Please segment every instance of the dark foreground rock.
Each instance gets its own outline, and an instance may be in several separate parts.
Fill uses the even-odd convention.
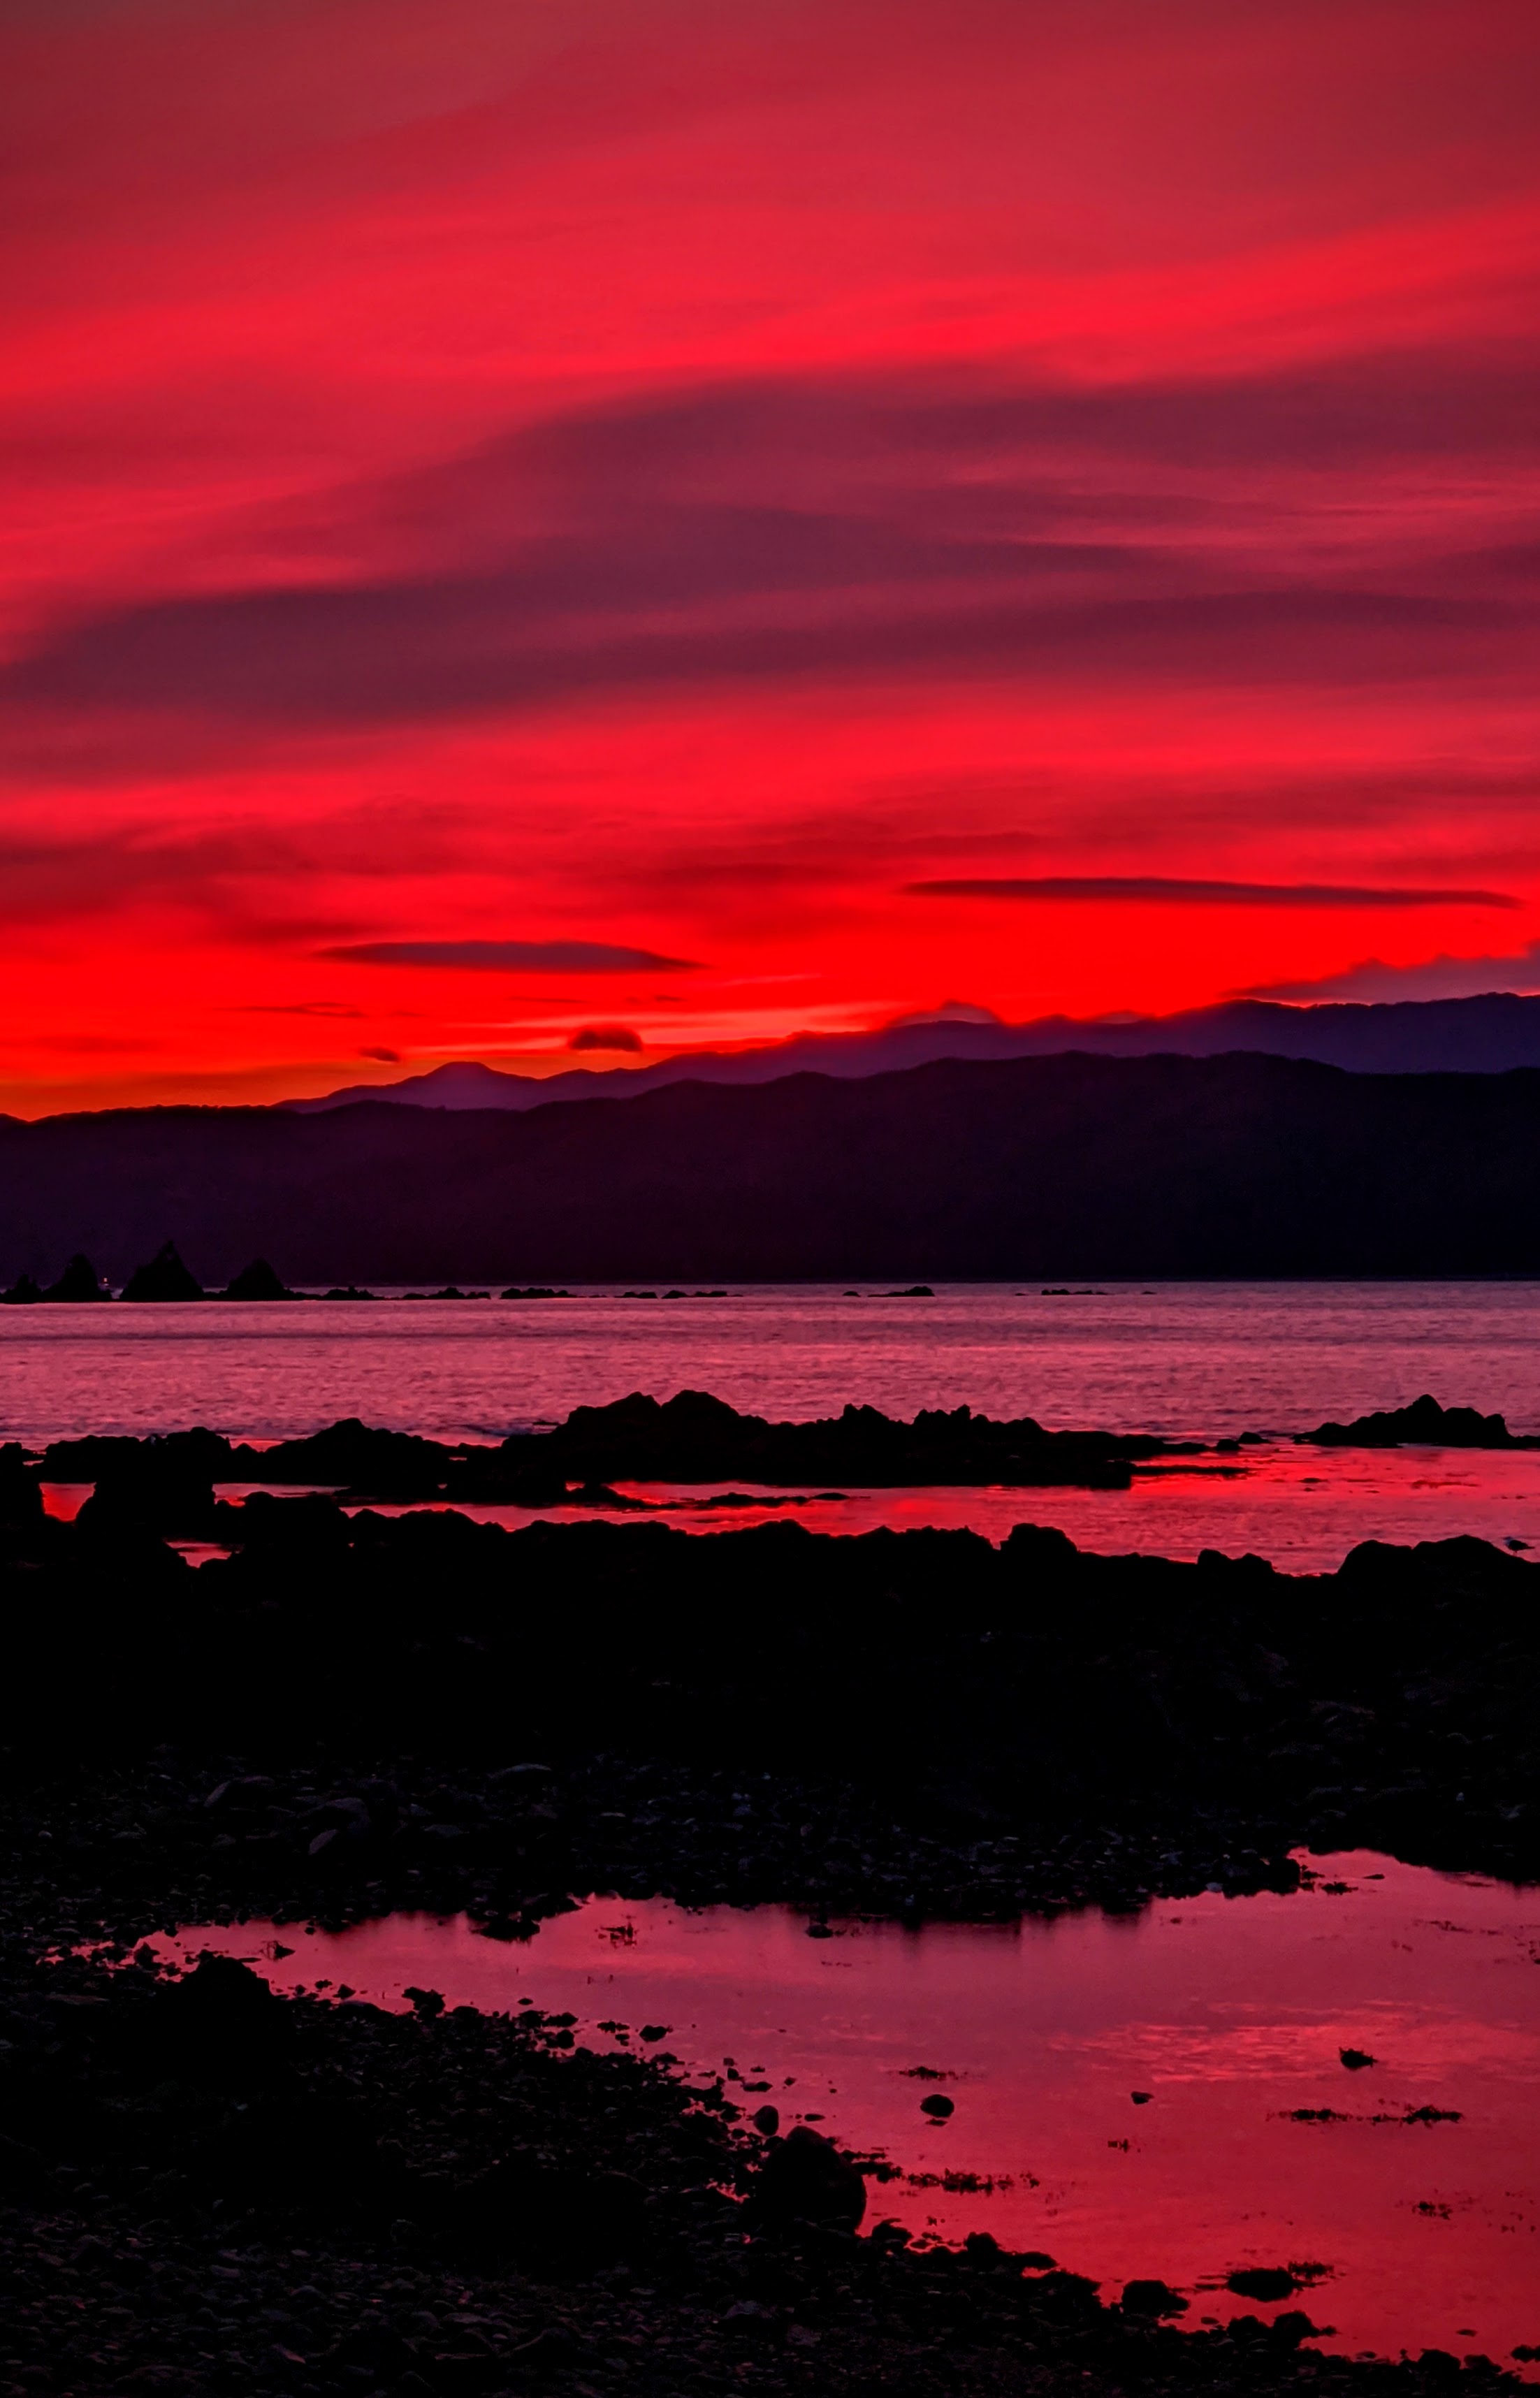
[[[802,1903],[815,1930],[842,1911],[980,1917],[1298,1879],[1290,1848],[1370,1842],[1438,1864],[1534,1873],[1539,1569],[1476,1542],[1358,1550],[1337,1576],[1288,1579],[1255,1559],[1099,1559],[1027,1525],[998,1548],[966,1532],[816,1536],[791,1525],[711,1537],[601,1523],[507,1532],[450,1514],[347,1516],[324,1495],[217,1502],[187,1442],[114,1485],[110,1460],[74,1525],[46,1520],[26,1458],[0,1450],[0,1583],[8,1664],[0,1819],[0,2398],[120,2398],[142,2391],[279,2398],[776,2391],[943,2394],[1339,2392],[1378,2398],[1493,2385],[1494,2367],[1436,2355],[1395,2367],[1317,2356],[1299,2306],[1220,2331],[1177,2329],[1183,2294],[1138,2279],[1105,2307],[1089,2283],[976,2239],[961,2253],[915,2247],[881,2220],[881,2184],[816,2138],[631,2053],[591,2056],[557,2020],[481,2016],[419,1989],[410,2016],[276,1997],[228,1962],[169,1983],[133,1953],[154,1928],[248,1915],[340,1922],[401,1906],[468,1911],[493,1939],[519,1939],[581,1891]],[[192,1491],[230,1555],[193,1569],[156,1529]],[[76,1953],[107,1937],[123,1972]]]
[[[103,1480],[74,1526],[44,1520],[16,1452],[0,1461],[9,1713],[5,1763],[13,1901],[47,1934],[59,1906],[114,1930],[229,1905],[275,1916],[432,1903],[517,1924],[576,1891],[793,1902],[826,1910],[984,1918],[1201,1889],[1291,1885],[1290,1850],[1371,1846],[1444,1867],[1540,1877],[1540,1568],[1476,1541],[1357,1549],[1334,1576],[1288,1578],[1256,1558],[1108,1558],[1082,1554],[1060,1533],[1022,1525],[998,1548],[968,1531],[816,1535],[790,1522],[711,1537],[610,1522],[504,1530],[447,1513],[349,1516],[319,1494],[209,1506],[207,1536],[234,1549],[194,1569],[164,1542],[142,1484]],[[170,1476],[163,1511],[186,1522],[187,1492]]]
[[[755,2134],[719,2081],[690,2085],[657,2061],[562,2047],[562,2029],[528,2008],[509,2017],[425,2006],[399,2017],[351,2001],[277,2001],[243,1967],[206,1962],[177,1983],[135,1961],[40,1965],[8,1938],[0,1944],[0,2392],[94,2398],[162,2391],[198,2398],[439,2398],[632,2391],[659,2398],[736,2391],[1011,2397],[1069,2389],[1222,2398],[1294,2391],[1389,2398],[1510,2386],[1485,2358],[1375,2365],[1315,2353],[1302,2310],[1189,2334],[1162,2324],[1182,2296],[1142,2282],[1103,2305],[1094,2283],[975,2236],[958,2252],[913,2244],[892,2224],[858,2239],[826,2203],[827,2186],[859,2182],[856,2165],[809,2135],[783,2141]],[[796,2151],[824,2159],[798,2201]]]

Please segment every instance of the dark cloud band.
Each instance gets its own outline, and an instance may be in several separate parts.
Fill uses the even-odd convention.
[[[471,970],[542,972],[562,974],[693,971],[695,963],[640,949],[589,941],[551,941],[440,940],[437,941],[382,941],[335,947],[317,953],[332,962],[368,965]]]
[[[1418,908],[1461,905],[1511,910],[1522,903],[1510,895],[1475,889],[1255,882],[1149,876],[1052,876],[1033,878],[960,878],[922,881],[903,886],[908,896],[978,898],[1031,902],[1116,902],[1311,909]]]
[[[1529,457],[1537,344],[1517,339],[1491,356],[1411,353],[1343,366],[1089,390],[899,367],[861,376],[793,375],[667,393],[568,412],[376,487],[336,495],[364,559],[386,528],[393,564],[340,568],[335,577],[145,597],[46,626],[0,669],[0,706],[34,733],[54,715],[121,745],[128,721],[365,726],[524,712],[594,696],[802,679],[1032,677],[1331,683],[1460,678],[1473,668],[1531,674],[1540,552],[1529,519],[1425,529],[1390,559],[1367,542],[1328,573],[1285,505],[1235,541],[1233,529],[1262,466],[1274,478],[1353,477],[1373,463],[1465,457],[1489,478]],[[542,492],[542,531],[528,530],[529,490]],[[1193,488],[1172,496],[1173,467]]]

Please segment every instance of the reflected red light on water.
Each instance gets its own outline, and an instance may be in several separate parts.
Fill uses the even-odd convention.
[[[1062,1529],[1083,1550],[1112,1555],[1137,1553],[1192,1560],[1205,1548],[1263,1556],[1288,1572],[1334,1572],[1351,1549],[1367,1538],[1404,1543],[1469,1535],[1540,1550],[1540,1452],[1407,1448],[1376,1451],[1320,1448],[1286,1440],[1247,1448],[1240,1463],[1202,1460],[1138,1469],[1129,1489],[1106,1490],[1000,1486],[891,1488],[789,1493],[719,1486],[619,1483],[610,1509],[587,1500],[561,1507],[460,1504],[457,1513],[513,1529],[534,1521],[656,1520],[693,1533],[733,1531],[790,1518],[819,1533],[859,1535],[877,1529],[968,1529],[997,1543],[1022,1521]],[[404,1505],[374,1509],[386,1516],[410,1512]]]
[[[161,1947],[179,1956],[208,1947],[251,1958],[278,1988],[346,1984],[362,1998],[400,2008],[406,1984],[439,1989],[452,2004],[574,2013],[589,2045],[637,2044],[641,2027],[669,2027],[664,2045],[691,2072],[724,2073],[748,2111],[769,2102],[881,2161],[867,2216],[953,2240],[978,2229],[1097,2279],[1109,2298],[1133,2277],[1161,2277],[1190,2297],[1188,2323],[1303,2305],[1340,2351],[1477,2350],[1502,2361],[1540,2332],[1540,1895],[1357,1854],[1335,1858],[1299,1896],[1195,1897],[1123,1919],[1094,1913],[1010,1926],[836,1924],[832,1938],[808,1940],[804,1920],[784,1908],[682,1910],[667,1901],[593,1900],[513,1947],[484,1939],[465,1921],[403,1916],[334,1933],[275,1927],[191,1928]],[[1232,2272],[1301,2266],[1300,2289],[1268,2303],[1223,2286]],[[937,2092],[954,2102],[945,2117],[923,2106]],[[1348,2072],[1344,2049],[1378,2060]]]

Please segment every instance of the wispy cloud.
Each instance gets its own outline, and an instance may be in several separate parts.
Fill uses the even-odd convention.
[[[326,1019],[359,1019],[366,1013],[361,1008],[341,1002],[317,1001],[302,1003],[245,1003],[229,1007],[225,1012],[234,1014],[288,1016]]]
[[[975,877],[922,881],[904,885],[906,896],[1038,902],[1114,902],[1318,909],[1405,909],[1459,906],[1510,909],[1523,904],[1511,895],[1477,889],[1312,883],[1273,883],[1145,875],[1141,876],[1052,876],[1027,878]]]

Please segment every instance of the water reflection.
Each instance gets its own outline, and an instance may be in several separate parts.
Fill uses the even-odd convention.
[[[1087,1915],[1010,1927],[847,1925],[816,1940],[794,1913],[591,1900],[521,1947],[492,1943],[461,1920],[399,1917],[336,1933],[290,1927],[190,1928],[165,1947],[185,1955],[206,1945],[255,1959],[277,1987],[344,1987],[392,2007],[407,1984],[440,1990],[451,2004],[571,2012],[588,2043],[641,2045],[641,2028],[669,2027],[663,2045],[689,2071],[724,2074],[747,2109],[775,2103],[784,2125],[808,2120],[884,2162],[869,2213],[952,2239],[980,2228],[1119,2289],[1126,2279],[1157,2275],[1192,2297],[1191,2322],[1271,2308],[1223,2286],[1248,2267],[1311,2266],[1303,2303],[1341,2350],[1483,2351],[1499,2359],[1540,2336],[1540,1895],[1357,1854],[1316,1862],[1304,1893],[1163,1903],[1136,1919]],[[953,2100],[945,2118],[924,2110],[933,2094]],[[1349,2070],[1344,2050],[1376,2060]]]
[[[1483,1452],[1420,1448],[1384,1451],[1319,1450],[1288,1441],[1250,1449],[1241,1467],[1203,1462],[1141,1469],[1128,1490],[914,1488],[785,1495],[714,1487],[620,1484],[616,1495],[692,1533],[730,1530],[789,1516],[821,1532],[857,1534],[878,1529],[968,1528],[997,1543],[1022,1520],[1057,1527],[1087,1551],[1195,1559],[1204,1548],[1263,1556],[1292,1572],[1334,1572],[1351,1548],[1368,1538],[1400,1543],[1468,1535],[1540,1552],[1540,1452]],[[607,1511],[586,1504],[538,1510],[467,1505],[460,1513],[513,1527],[535,1520],[580,1520]],[[624,1520],[646,1520],[628,1507],[612,1512]]]

